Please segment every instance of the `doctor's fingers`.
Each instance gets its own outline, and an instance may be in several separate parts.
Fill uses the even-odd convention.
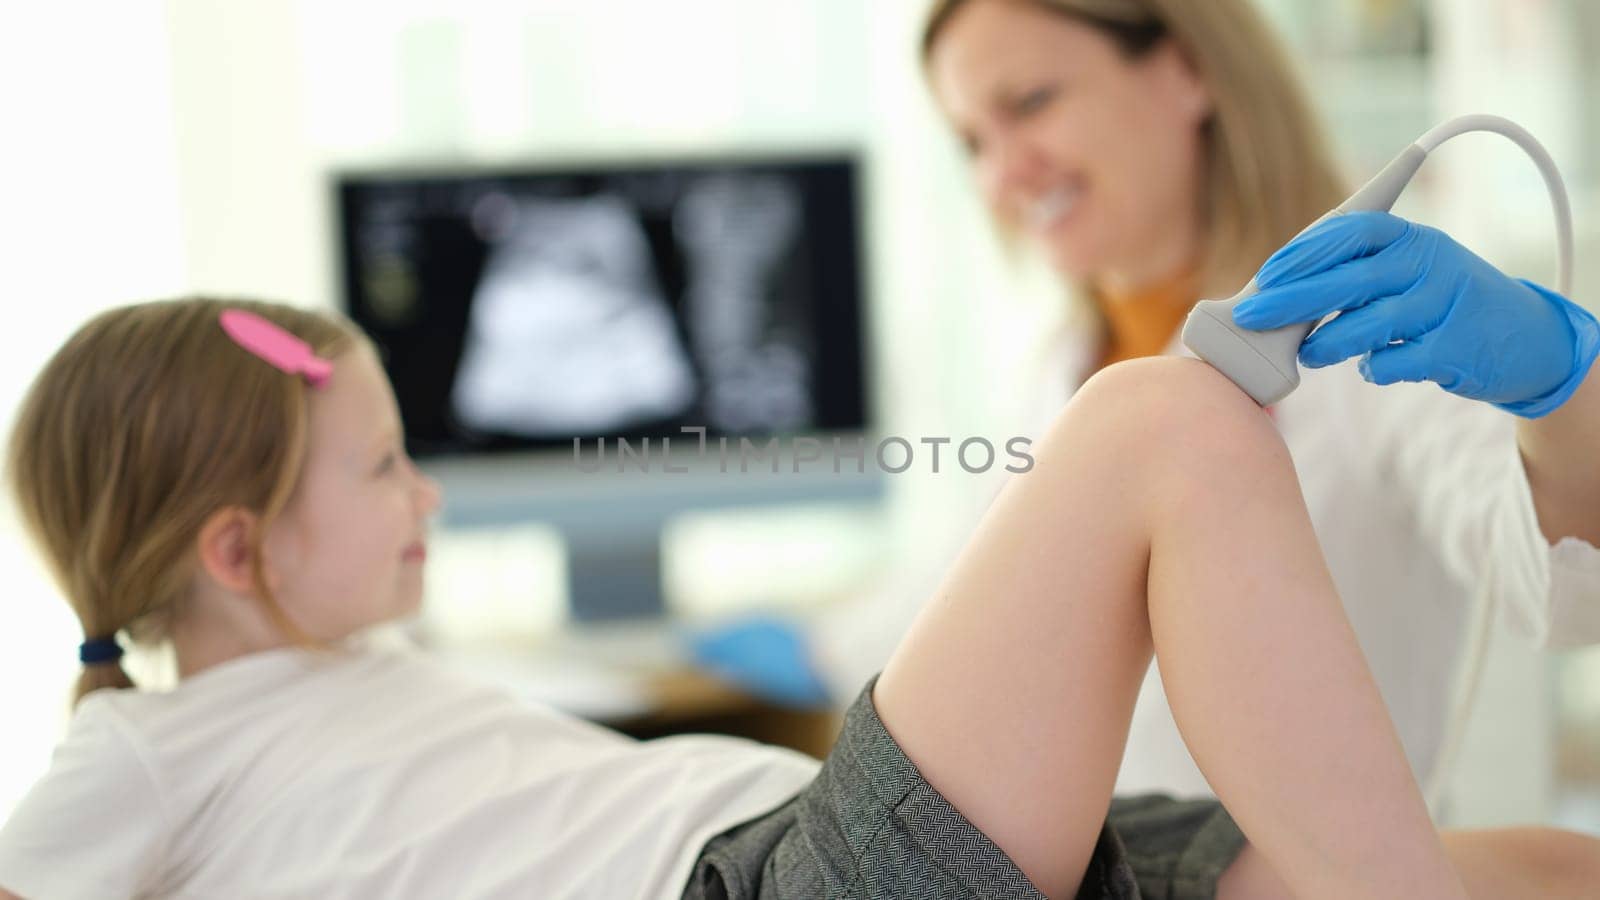
[[[1373,256],[1397,243],[1406,243],[1415,239],[1419,228],[1407,220],[1382,212],[1358,211],[1335,216],[1314,226],[1273,253],[1259,271],[1256,279],[1259,287],[1266,288],[1327,271],[1350,260]]]
[[[1401,294],[1378,298],[1354,309],[1342,312],[1316,329],[1301,345],[1298,355],[1301,363],[1312,369],[1335,364],[1356,356],[1385,349],[1396,341],[1414,341],[1439,326],[1448,311],[1450,297],[1435,284],[1424,280]]]
[[[1359,363],[1359,370],[1364,379],[1376,385],[1389,385],[1399,382],[1415,382],[1432,381],[1451,391],[1467,386],[1473,380],[1470,373],[1453,364],[1432,345],[1438,343],[1437,339],[1430,342],[1429,336],[1425,335],[1419,339],[1393,345],[1364,356]]]
[[[1260,330],[1319,320],[1330,313],[1355,309],[1382,298],[1404,293],[1423,280],[1424,273],[1413,255],[1392,245],[1374,256],[1349,260],[1331,269],[1265,289],[1239,304],[1234,311],[1234,320],[1242,327]]]

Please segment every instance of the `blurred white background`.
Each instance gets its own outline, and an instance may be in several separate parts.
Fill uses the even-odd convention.
[[[867,245],[876,400],[885,433],[983,435],[1017,349],[1052,316],[1056,301],[1037,273],[1004,261],[983,222],[954,142],[940,126],[921,83],[913,44],[925,0],[449,0],[166,0],[70,2],[8,5],[0,15],[0,163],[7,185],[0,237],[7,280],[0,340],[0,428],[7,430],[26,383],[73,326],[106,305],[195,291],[247,294],[331,307],[336,291],[328,173],[335,168],[424,163],[507,165],[557,159],[848,148],[867,160]],[[1600,109],[1585,101],[1600,84],[1600,10],[1581,0],[1346,0],[1314,4],[1275,0],[1262,3],[1301,55],[1303,71],[1354,178],[1362,178],[1432,124],[1453,113],[1499,112],[1538,134],[1568,176],[1580,238],[1575,297],[1593,307],[1600,292]],[[1557,821],[1600,834],[1600,652],[1541,657],[1501,638],[1472,724],[1451,822]],[[948,480],[894,478],[884,521],[834,509],[776,511],[685,523],[670,577],[686,616],[751,603],[806,603],[870,577],[885,545],[915,544],[919,526],[948,510]],[[8,498],[0,507],[0,734],[0,817],[42,770],[63,725],[80,633],[17,531]],[[1507,270],[1545,280],[1553,269],[1552,230],[1543,187],[1531,165],[1509,143],[1484,135],[1457,141],[1431,161],[1398,211],[1440,225]],[[470,538],[443,536],[431,577],[436,615],[462,631],[545,633],[561,623],[559,547],[535,527]]]

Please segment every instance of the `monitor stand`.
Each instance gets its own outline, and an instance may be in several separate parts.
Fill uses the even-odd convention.
[[[666,519],[651,517],[646,519],[614,521],[605,529],[569,525],[562,528],[566,549],[569,610],[574,621],[585,623],[661,618],[667,613],[662,581],[662,538]]]
[[[663,618],[667,611],[662,588],[662,539],[665,526],[677,516],[696,511],[823,503],[882,503],[887,481],[876,469],[834,471],[823,465],[820,471],[797,471],[789,459],[777,471],[724,471],[718,460],[674,459],[683,465],[668,471],[658,462],[653,472],[577,472],[569,454],[545,454],[542,458],[518,457],[426,461],[423,469],[440,483],[445,499],[439,522],[446,527],[487,528],[543,521],[560,532],[565,544],[571,617],[589,623]]]

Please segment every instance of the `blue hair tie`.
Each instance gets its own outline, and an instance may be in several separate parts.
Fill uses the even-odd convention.
[[[116,662],[123,656],[124,650],[113,637],[85,640],[79,647],[79,659],[86,666]]]

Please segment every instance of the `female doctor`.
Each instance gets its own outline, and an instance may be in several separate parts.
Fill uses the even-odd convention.
[[[1549,647],[1600,642],[1600,376],[1587,377],[1600,337],[1594,318],[1548,289],[1507,277],[1438,231],[1375,212],[1338,216],[1285,246],[1300,229],[1347,196],[1282,50],[1246,0],[936,0],[926,22],[922,50],[928,84],[944,116],[969,153],[976,184],[1000,230],[1042,252],[1085,314],[1061,338],[1041,383],[1040,423],[1100,366],[1129,357],[1185,352],[1176,334],[1198,298],[1230,296],[1260,268],[1261,293],[1236,314],[1242,327],[1269,328],[1339,313],[1302,344],[1303,385],[1271,410],[1294,459],[1324,553],[1420,782],[1435,774],[1473,601],[1492,594],[1522,634]],[[880,665],[929,592],[926,585],[806,625],[759,618],[701,637],[695,650],[703,663],[775,698],[799,702],[850,698]],[[1210,793],[1178,736],[1153,666],[1136,711],[1117,792]]]

